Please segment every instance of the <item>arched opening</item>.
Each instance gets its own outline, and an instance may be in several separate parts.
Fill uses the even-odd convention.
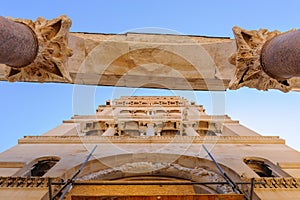
[[[94,181],[125,182],[139,182],[142,184],[134,185],[126,185],[126,187],[118,187],[115,185],[109,185],[103,186],[101,183],[96,186],[89,186],[89,188],[84,188],[88,195],[91,192],[96,190],[99,192],[94,196],[102,196],[110,195],[112,190],[115,195],[126,195],[130,194],[141,195],[141,194],[146,195],[150,192],[155,195],[171,194],[186,195],[213,194],[228,194],[233,192],[229,185],[218,183],[225,181],[218,171],[216,167],[212,161],[202,158],[181,155],[159,154],[141,154],[125,154],[107,157],[90,161],[77,180],[80,181]],[[143,186],[146,181],[165,182],[214,182],[217,184],[206,184],[172,185],[165,185],[163,184]],[[240,176],[224,165],[220,164],[225,171],[236,181],[240,181]],[[80,195],[82,190],[80,186],[76,186],[70,193],[69,195]],[[73,167],[72,172],[76,171]],[[174,161],[171,157],[175,158]],[[71,176],[70,173],[67,177]]]
[[[284,177],[288,176],[280,167],[275,165],[271,162],[265,159],[256,157],[249,157],[243,159],[244,163],[254,171],[258,176],[263,177]]]
[[[20,171],[15,174],[17,176],[32,177],[30,176],[37,177],[41,177],[45,175],[51,168],[59,162],[60,158],[55,156],[48,156],[44,157],[41,157],[34,160],[24,167]]]
[[[32,167],[30,171],[30,176],[36,176],[41,177],[49,171],[59,160],[55,158],[49,158],[51,159],[47,159],[39,160],[36,164],[35,163]]]

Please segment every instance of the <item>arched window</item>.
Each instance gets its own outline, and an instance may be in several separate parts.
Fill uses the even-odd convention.
[[[284,177],[289,176],[288,174],[283,171],[280,167],[275,165],[269,161],[262,158],[253,157],[249,158],[244,158],[244,163],[249,167],[258,175],[261,177]]]
[[[38,161],[31,167],[29,176],[36,176],[40,177],[47,173],[59,160],[57,157],[52,157],[50,158],[38,159]]]

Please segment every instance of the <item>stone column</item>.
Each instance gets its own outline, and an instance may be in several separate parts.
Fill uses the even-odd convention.
[[[111,127],[110,127],[101,135],[104,136],[114,136],[115,132],[115,129]]]
[[[23,67],[28,65],[33,62],[38,52],[38,42],[37,37],[33,30],[28,26],[22,23],[15,22],[0,16],[0,63],[15,67]]]
[[[185,130],[187,136],[199,136],[199,134],[191,127],[187,127]]]
[[[296,30],[282,34],[280,34],[267,41],[264,45],[261,52],[261,65],[265,73],[271,77],[280,80],[285,80],[294,77],[300,77],[300,30]]]
[[[154,128],[154,124],[152,123],[148,123],[147,126],[146,132],[146,136],[154,136],[155,134]]]

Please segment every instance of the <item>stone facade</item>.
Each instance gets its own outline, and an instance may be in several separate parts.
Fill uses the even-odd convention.
[[[216,199],[220,194],[225,199],[241,199],[245,197],[249,199],[251,191],[250,182],[254,177],[254,188],[253,199],[300,199],[300,153],[285,145],[285,140],[275,136],[262,136],[240,124],[228,116],[215,116],[207,115],[203,107],[181,97],[173,96],[133,96],[117,99],[112,101],[108,100],[105,105],[98,106],[95,115],[83,116],[74,116],[68,120],[64,120],[62,124],[40,136],[26,136],[18,140],[18,145],[0,154],[0,197],[6,199],[49,199],[49,193],[54,194],[60,189],[61,185],[73,176],[79,169],[91,150],[97,145],[96,150],[76,179],[73,187],[66,195],[65,199],[90,199],[102,196],[109,198],[127,196],[153,196],[157,197],[172,196],[196,196],[215,195]],[[202,145],[206,146],[224,171],[239,187],[243,195],[234,194],[233,190],[204,150]]]

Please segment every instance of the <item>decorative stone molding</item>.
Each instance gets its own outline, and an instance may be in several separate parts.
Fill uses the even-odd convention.
[[[236,69],[234,77],[229,84],[229,88],[235,90],[245,86],[258,89],[267,91],[269,89],[278,89],[284,92],[287,92],[291,90],[291,85],[290,80],[284,81],[280,81],[272,78],[264,72],[260,63],[261,51],[265,43],[269,40],[278,35],[283,33],[276,31],[268,31],[267,29],[253,30],[249,31],[238,27],[233,27],[233,31],[236,42],[237,48],[237,52],[233,54],[230,58],[230,63],[235,65]]]
[[[299,169],[300,167],[300,163],[286,162],[282,162],[278,163],[278,166],[283,169]]]
[[[25,81],[44,82],[48,81],[55,82],[72,82],[71,78],[67,69],[67,58],[72,56],[72,50],[68,46],[68,35],[71,24],[71,20],[65,15],[59,17],[52,20],[47,20],[43,18],[38,18],[34,23],[32,20],[22,19],[10,19],[16,22],[25,24],[31,28],[37,36],[38,42],[39,47],[37,56],[34,61],[30,64],[24,67],[20,68],[15,68],[7,65],[6,72],[6,76],[7,80],[12,82],[19,81]]]
[[[0,162],[0,168],[20,168],[24,167],[25,163],[23,162]]]
[[[84,143],[87,144],[110,143],[151,143],[175,143],[196,143],[203,144],[203,143],[210,144],[208,143],[219,144],[285,144],[285,141],[277,136],[177,136],[173,137],[171,136],[139,136],[135,137],[125,136],[81,136],[83,137],[75,136],[26,136],[23,138],[18,140],[18,144],[80,144]]]
[[[255,178],[255,182],[263,183],[265,184],[256,184],[253,186],[257,189],[299,189],[300,187],[300,180],[299,178],[287,177],[269,177],[267,178]],[[245,179],[244,181],[250,182],[250,179]]]
[[[105,180],[116,179],[120,178],[129,177],[133,175],[137,176],[138,175],[164,175],[171,176],[188,179],[192,181],[202,182],[225,182],[225,179],[219,174],[215,172],[208,169],[205,169],[201,167],[190,168],[182,166],[178,164],[155,163],[151,162],[137,162],[133,163],[127,163],[123,165],[117,167],[111,168],[106,169],[86,175],[77,180]],[[225,184],[217,184],[210,187],[217,191],[219,193],[227,194],[228,193],[233,193],[232,189],[229,185]]]
[[[36,177],[0,177],[0,189],[1,187],[4,188],[47,188],[48,186],[48,178]],[[61,179],[57,178],[52,178],[52,181],[55,182],[61,182]]]

